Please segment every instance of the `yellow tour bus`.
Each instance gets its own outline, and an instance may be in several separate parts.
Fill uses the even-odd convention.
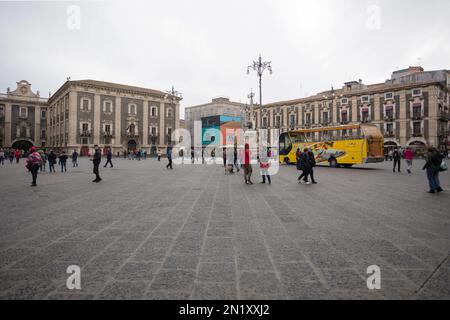
[[[357,124],[355,125],[350,125],[309,129],[286,132],[281,134],[279,140],[279,159],[280,163],[291,164],[296,164],[296,152],[298,148],[302,151],[306,148],[310,148],[314,153],[317,164],[324,164],[328,163],[331,167],[336,167],[340,166],[349,167],[356,164],[384,162],[384,139],[382,134],[377,126],[372,124]]]

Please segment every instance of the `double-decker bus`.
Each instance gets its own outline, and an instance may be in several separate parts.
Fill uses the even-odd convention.
[[[298,148],[302,151],[306,148],[310,148],[313,152],[315,156],[317,165],[327,163],[333,167],[343,166],[348,167],[358,164],[380,162],[384,162],[384,139],[382,134],[376,125],[370,124],[357,124],[355,125],[350,125],[309,129],[286,132],[281,134],[279,140],[279,159],[281,163],[292,164],[296,164],[296,152]]]

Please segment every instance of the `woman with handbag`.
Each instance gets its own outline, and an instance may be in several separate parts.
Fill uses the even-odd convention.
[[[443,191],[440,185],[439,176],[439,172],[445,170],[443,163],[443,157],[435,147],[429,147],[426,159],[426,162],[422,170],[426,170],[428,180],[430,189],[427,193],[438,193]]]

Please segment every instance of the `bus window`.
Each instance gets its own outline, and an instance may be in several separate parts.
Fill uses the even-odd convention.
[[[288,150],[290,145],[289,138],[287,133],[282,133],[279,138],[279,154],[282,155],[286,155],[291,151],[289,150]]]

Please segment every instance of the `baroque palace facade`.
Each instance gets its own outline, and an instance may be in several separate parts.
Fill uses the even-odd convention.
[[[309,97],[294,100],[277,102],[264,105],[261,110],[259,106],[253,105],[247,108],[246,115],[249,127],[255,128],[278,129],[282,132],[293,130],[361,123],[373,123],[379,127],[384,136],[386,149],[409,146],[415,149],[423,149],[429,145],[437,146],[442,151],[449,149],[449,139],[450,71],[444,70],[426,72],[420,67],[411,67],[404,70],[397,71],[384,83],[369,85],[364,85],[361,80],[345,83],[343,88],[336,90],[332,89]]]
[[[102,149],[111,148],[115,154],[130,150],[142,149],[151,154],[155,154],[158,148],[166,148],[171,142],[171,135],[179,126],[180,97],[171,94],[156,90],[113,83],[90,80],[84,80],[72,81],[68,80],[47,101],[32,95],[30,88],[28,93],[21,89],[28,82],[24,81],[19,82],[17,90],[0,96],[0,111],[4,109],[4,125],[0,121],[0,125],[4,130],[4,138],[1,145],[5,147],[17,147],[17,141],[26,142],[35,145],[58,149],[71,150],[76,149],[83,155],[89,154],[97,143]],[[29,114],[24,120],[20,116],[25,114],[25,108]],[[15,131],[20,125],[20,129],[28,125],[29,131],[22,129]],[[34,114],[41,114],[39,123]]]
[[[31,89],[31,84],[24,80],[17,82],[17,87],[13,92],[8,88],[6,93],[0,95],[0,147],[12,147],[18,149],[27,149],[32,145],[45,145],[47,137],[47,124],[48,108],[47,99],[41,98],[38,90],[35,94]]]

